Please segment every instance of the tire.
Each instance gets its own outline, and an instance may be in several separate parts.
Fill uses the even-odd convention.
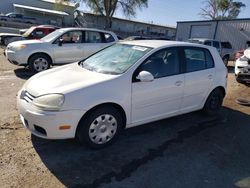
[[[216,115],[220,110],[222,106],[224,95],[222,91],[218,89],[215,89],[215,90],[211,92],[207,99],[203,108],[203,112],[208,115],[211,116]]]
[[[224,56],[223,59],[222,59],[226,67],[228,65],[229,57],[228,56]]]
[[[29,69],[33,72],[40,72],[46,70],[50,68],[51,62],[50,58],[46,55],[42,54],[37,54],[33,55],[30,59],[28,63],[29,65]]]
[[[115,108],[111,106],[103,106],[96,109],[95,109],[91,112],[85,117],[82,118],[79,124],[77,129],[76,136],[80,143],[86,145],[91,148],[96,149],[102,148],[107,146],[111,144],[115,141],[116,141],[119,135],[121,130],[122,130],[123,124],[121,113]]]

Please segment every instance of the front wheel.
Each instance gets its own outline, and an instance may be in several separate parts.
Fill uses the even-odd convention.
[[[120,132],[123,124],[122,117],[120,113],[116,108],[106,106],[108,107],[101,107],[94,110],[81,120],[79,124],[77,129],[76,136],[80,142],[81,143],[86,144],[90,147],[95,149],[104,147],[111,144],[112,143],[117,139]]]
[[[29,67],[32,72],[40,72],[46,70],[50,68],[51,61],[49,57],[43,54],[38,54],[34,55],[30,58],[29,63]]]
[[[205,104],[203,108],[203,112],[208,115],[216,115],[221,108],[223,101],[224,96],[221,90],[217,89],[213,91],[212,91],[208,97]]]

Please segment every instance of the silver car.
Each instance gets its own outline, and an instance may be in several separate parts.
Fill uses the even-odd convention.
[[[9,44],[5,50],[5,54],[8,60],[12,63],[16,65],[24,66],[28,66],[31,70],[35,72],[39,72],[50,68],[51,65],[59,64],[63,64],[75,62],[85,58],[94,53],[112,44],[118,40],[117,36],[112,32],[101,30],[85,28],[64,28],[55,31],[50,34],[39,40],[27,40],[14,42]]]

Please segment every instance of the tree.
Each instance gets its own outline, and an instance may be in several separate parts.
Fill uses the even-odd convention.
[[[203,3],[205,3],[205,8],[201,8],[201,12],[200,15],[205,18],[208,19],[216,20],[221,19],[233,19],[237,18],[240,13],[242,8],[246,7],[247,6],[243,3],[239,1],[227,0],[207,0]]]
[[[111,28],[112,24],[112,18],[115,12],[119,9],[121,9],[123,13],[126,17],[134,16],[136,15],[136,11],[137,9],[141,9],[148,6],[148,0],[74,0],[77,1],[81,1],[85,3],[94,13],[99,14],[105,17],[106,22],[105,26],[107,27],[105,28]]]

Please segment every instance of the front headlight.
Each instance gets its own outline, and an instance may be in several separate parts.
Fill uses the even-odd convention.
[[[12,46],[12,49],[16,51],[22,50],[23,49],[27,47],[26,45],[22,44],[18,45],[16,45]]]
[[[62,94],[46,94],[48,95],[43,95],[34,99],[32,104],[39,108],[43,110],[51,111],[55,111],[59,110],[62,106],[64,102],[64,95]]]

